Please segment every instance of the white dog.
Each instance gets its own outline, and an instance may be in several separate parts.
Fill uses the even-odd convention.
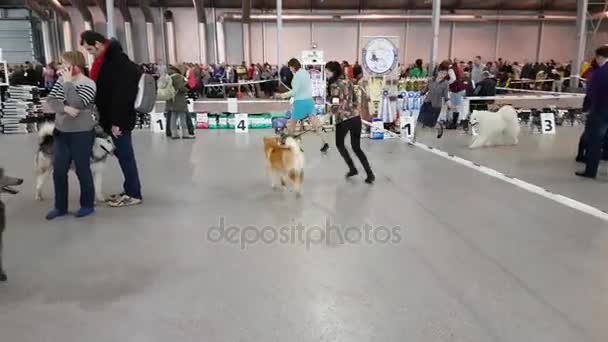
[[[473,141],[469,147],[472,149],[483,147],[510,145],[517,145],[519,141],[518,138],[520,131],[520,127],[516,110],[511,106],[503,106],[498,112],[482,111],[474,111],[471,116],[470,121],[471,127],[478,130],[478,135],[473,137]]]
[[[37,179],[36,184],[36,200],[42,200],[42,188],[48,176],[52,171],[53,149],[53,140],[54,124],[50,123],[44,123],[38,131],[40,139],[39,145],[35,160],[35,170]],[[114,153],[115,147],[111,137],[104,132],[100,127],[96,127],[95,132],[95,138],[91,156],[91,169],[93,176],[97,202],[104,202],[105,198],[102,192],[102,175],[108,156]]]

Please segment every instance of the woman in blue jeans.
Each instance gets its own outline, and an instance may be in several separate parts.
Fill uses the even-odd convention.
[[[94,116],[94,102],[96,91],[96,83],[84,75],[85,67],[85,59],[82,53],[77,51],[71,51],[63,54],[63,68],[60,72],[61,76],[50,92],[48,102],[52,110],[56,113],[53,148],[53,176],[55,197],[54,208],[47,214],[46,219],[51,220],[68,214],[68,173],[73,162],[80,185],[80,207],[75,217],[85,217],[94,213],[95,192],[90,162],[95,137],[94,132],[95,121]]]

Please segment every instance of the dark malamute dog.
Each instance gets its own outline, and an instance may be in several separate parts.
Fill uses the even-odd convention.
[[[10,177],[4,175],[4,170],[0,167],[0,194],[3,193],[15,194],[19,192],[11,187],[20,185],[24,182],[22,179]],[[3,282],[7,280],[7,277],[3,269],[2,265],[3,233],[6,226],[6,222],[5,205],[0,198],[0,282]]]

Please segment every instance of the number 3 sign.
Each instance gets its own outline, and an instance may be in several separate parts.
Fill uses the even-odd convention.
[[[247,133],[249,125],[248,124],[248,114],[235,114],[235,131],[238,133]]]
[[[541,113],[540,118],[541,116],[541,125],[542,133],[545,134],[556,134],[555,123],[555,117],[553,113]]]

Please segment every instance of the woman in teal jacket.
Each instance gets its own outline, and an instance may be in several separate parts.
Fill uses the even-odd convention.
[[[289,91],[280,95],[284,99],[293,97],[294,101],[293,103],[291,116],[287,123],[287,127],[290,134],[293,133],[298,122],[308,118],[313,131],[321,138],[323,145],[320,151],[324,153],[328,151],[329,145],[318,130],[321,125],[319,118],[315,114],[315,106],[312,95],[312,82],[309,73],[303,69],[300,62],[293,57],[288,63],[288,67],[294,75],[292,82],[292,89]]]

